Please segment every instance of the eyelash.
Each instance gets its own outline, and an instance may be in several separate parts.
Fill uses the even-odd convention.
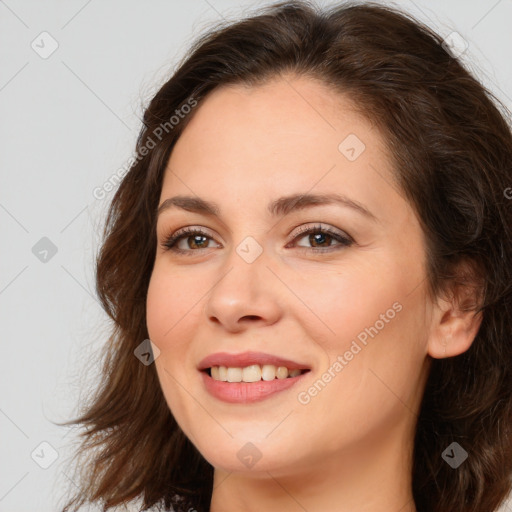
[[[328,228],[324,228],[319,225],[301,228],[292,241],[292,242],[308,234],[317,233],[327,234],[340,243],[326,248],[319,248],[298,246],[298,248],[307,252],[311,251],[317,253],[329,252],[351,246],[355,241],[348,235],[344,236]],[[177,231],[166,238],[162,243],[162,248],[166,251],[171,251],[189,256],[192,256],[192,253],[203,250],[201,249],[179,249],[174,246],[182,239],[187,238],[193,235],[200,235],[212,239],[207,233],[199,228],[191,228],[187,227]],[[210,247],[206,247],[205,249],[210,249]]]

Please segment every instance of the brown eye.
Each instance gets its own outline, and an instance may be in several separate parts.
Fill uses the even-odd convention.
[[[308,241],[313,247],[317,246],[324,247],[329,247],[331,242],[333,241],[333,237],[325,233],[313,233],[315,234],[311,234],[307,235],[308,239]]]
[[[189,229],[191,228],[186,228],[179,231],[166,238],[162,245],[165,250],[170,250],[181,253],[190,253],[198,250],[210,248],[208,244],[214,239],[205,232],[197,228]]]
[[[335,249],[339,247],[346,247],[352,245],[353,241],[350,237],[341,233],[334,232],[333,230],[319,226],[313,226],[315,227],[310,227],[303,230],[295,237],[295,240],[306,240],[306,245],[297,243],[297,246],[312,250],[319,249],[319,250],[326,249]]]
[[[192,235],[194,236],[187,235],[189,236],[179,237],[182,239],[179,241],[184,240],[188,242],[188,247],[191,249],[202,248],[206,248],[208,244],[208,237],[207,237],[203,235]],[[206,240],[206,245],[205,243]]]

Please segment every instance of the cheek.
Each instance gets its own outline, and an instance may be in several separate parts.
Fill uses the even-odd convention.
[[[160,356],[155,360],[155,364],[160,385],[169,408],[180,425],[189,437],[193,437],[187,428],[191,415],[189,410],[191,405],[187,394],[183,392],[183,388],[190,388],[188,381],[190,377],[190,354],[188,349],[190,336],[194,319],[200,309],[199,299],[202,295],[198,290],[194,289],[194,280],[185,279],[184,272],[170,272],[156,263],[147,292],[146,318],[149,337],[157,346],[160,350]]]
[[[170,409],[179,416],[184,407],[181,385],[189,388],[190,370],[194,364],[190,341],[197,329],[198,315],[201,314],[203,302],[200,300],[204,293],[198,280],[188,279],[186,272],[178,271],[171,272],[156,265],[148,288],[147,298],[146,317],[148,333],[151,340],[161,351],[155,363],[161,387]]]
[[[318,342],[325,354],[319,372],[329,383],[324,387],[321,383],[311,392],[315,395],[321,391],[322,398],[316,399],[318,406],[321,402],[332,404],[332,413],[340,402],[355,412],[360,411],[362,421],[369,408],[400,403],[396,396],[403,396],[406,402],[414,392],[426,354],[426,331],[424,321],[425,310],[423,298],[424,290],[420,287],[411,293],[411,279],[417,269],[410,268],[408,273],[402,268],[382,266],[375,265],[371,268],[354,268],[341,274],[333,273],[313,281],[305,279],[296,291],[323,322],[316,322],[314,328],[310,328],[309,337]]]
[[[146,320],[149,337],[157,346],[160,350],[160,356],[155,360],[164,392],[174,389],[178,384],[172,377],[176,378],[179,382],[185,384],[191,377],[190,369],[194,367],[196,363],[195,345],[191,342],[197,334],[198,328],[204,317],[205,294],[209,288],[207,284],[206,276],[200,276],[197,270],[180,267],[170,268],[162,258],[156,262],[148,288],[146,306]]]
[[[172,340],[177,338],[174,334],[186,326],[188,318],[194,315],[200,307],[199,300],[202,296],[200,285],[197,280],[187,278],[186,273],[179,271],[170,272],[157,263],[154,268],[148,288],[146,310],[147,328],[151,339],[163,350],[172,343]]]
[[[352,340],[358,338],[362,339],[369,334],[364,330],[376,324],[379,331],[387,327],[397,315],[398,310],[406,292],[404,276],[394,275],[387,267],[380,265],[378,260],[374,260],[374,265],[347,265],[343,271],[317,272],[311,278],[312,272],[294,283],[294,291],[303,304],[296,310],[296,317],[302,310],[301,322],[304,323],[304,318],[312,317],[308,311],[314,313],[314,323],[309,323],[310,337],[318,340],[331,356],[341,353],[348,349]]]

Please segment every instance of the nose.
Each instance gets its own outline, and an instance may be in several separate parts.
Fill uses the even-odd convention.
[[[283,291],[279,287],[280,283],[268,266],[268,260],[263,252],[255,261],[247,262],[234,250],[232,254],[226,259],[221,275],[216,281],[206,299],[204,307],[204,312],[208,322],[212,322],[231,332],[240,332],[252,326],[263,326],[275,324],[282,315]]]

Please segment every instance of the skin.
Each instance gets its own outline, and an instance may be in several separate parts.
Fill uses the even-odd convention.
[[[195,195],[220,205],[220,218],[171,207],[160,214],[157,225],[158,246],[147,298],[147,324],[150,337],[161,352],[155,363],[164,397],[181,428],[215,470],[211,512],[226,512],[243,510],[372,512],[415,511],[411,487],[411,464],[414,428],[432,357],[450,357],[466,351],[475,337],[480,321],[458,310],[450,300],[430,300],[427,290],[424,235],[413,209],[393,183],[393,162],[378,129],[353,109],[349,98],[308,77],[284,76],[255,87],[232,85],[215,89],[196,110],[172,152],[165,174],[159,203],[175,195]],[[264,352],[305,363],[312,369],[299,384],[258,403],[230,405],[211,396],[205,389],[197,366],[202,358],[219,351],[237,353],[249,350]],[[334,204],[310,207],[274,219],[266,209],[269,201],[294,193],[330,193],[334,191],[364,205],[376,217],[375,221],[351,208]],[[347,363],[306,405],[298,400],[350,347],[354,339],[398,303],[401,308]],[[186,226],[202,227],[209,235],[203,245],[194,245],[194,236],[182,239],[178,246],[190,253],[181,254],[162,248],[167,236]],[[319,225],[353,237],[354,243],[347,247],[328,237],[318,242],[309,234],[297,236],[297,228]],[[349,134],[355,134],[365,145],[365,150],[352,162],[337,148]],[[235,250],[247,236],[254,237],[263,252],[250,264]],[[255,445],[261,458],[251,467],[246,467],[236,455],[249,442]]]

